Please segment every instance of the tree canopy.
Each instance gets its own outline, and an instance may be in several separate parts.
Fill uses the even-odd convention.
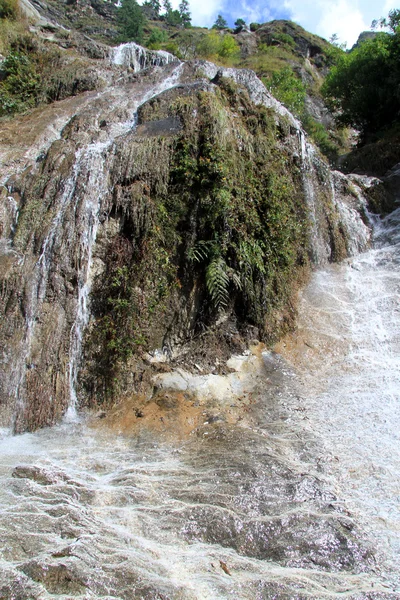
[[[191,14],[189,8],[189,4],[188,0],[182,0],[180,4],[179,5],[179,13],[181,20],[182,25],[186,28],[186,27],[190,27],[191,23]]]
[[[337,112],[338,121],[346,125],[354,126],[363,133],[376,132],[392,124],[400,118],[400,29],[393,21],[396,15],[392,15],[393,33],[380,32],[372,39],[367,39],[351,51],[340,56],[336,65],[331,70],[322,88],[323,93],[330,108]]]
[[[121,36],[124,41],[134,41],[140,44],[143,40],[143,30],[145,22],[145,18],[141,8],[136,0],[122,0],[121,6],[118,11],[118,22]]]
[[[228,24],[226,20],[219,14],[212,28],[216,29],[221,30],[228,28]]]

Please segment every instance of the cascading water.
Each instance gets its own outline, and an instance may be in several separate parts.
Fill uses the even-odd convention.
[[[93,249],[99,224],[99,213],[103,199],[108,191],[107,179],[108,167],[111,155],[110,148],[114,143],[117,136],[121,136],[132,128],[136,124],[138,108],[148,100],[177,84],[183,66],[179,64],[174,70],[171,75],[145,93],[142,97],[137,100],[134,112],[130,120],[115,129],[116,137],[110,137],[107,141],[89,146],[84,155],[84,161],[79,163],[81,171],[83,166],[87,173],[85,177],[86,186],[84,209],[79,221],[81,225],[81,241],[79,245],[81,253],[79,260],[78,297],[76,318],[71,331],[70,359],[69,370],[70,394],[70,402],[66,417],[70,420],[75,419],[78,402],[76,390],[79,364],[82,348],[83,332],[89,321],[89,297],[91,286],[91,274]]]
[[[400,578],[398,558],[400,554],[399,474],[400,470],[399,437],[400,425],[400,279],[399,275],[400,253],[400,208],[381,221],[375,219],[374,248],[365,254],[361,254],[342,266],[331,267],[316,274],[303,296],[296,345],[284,351],[300,370],[305,386],[303,407],[311,430],[320,434],[329,459],[330,469],[339,493],[353,513],[357,515],[387,558],[387,568],[391,571],[400,591]]]
[[[31,367],[32,344],[45,300],[55,255],[60,252],[60,242],[64,235],[66,215],[71,219],[71,207],[73,207],[75,227],[74,242],[78,250],[75,259],[77,267],[77,295],[76,308],[70,336],[68,376],[70,401],[67,416],[68,420],[76,418],[77,395],[77,377],[82,347],[83,332],[89,320],[89,298],[92,273],[92,254],[98,228],[101,205],[109,192],[108,177],[108,168],[115,149],[115,140],[133,129],[136,123],[138,107],[151,98],[174,86],[179,81],[182,65],[178,64],[172,71],[156,83],[146,87],[129,102],[129,118],[122,122],[112,123],[108,129],[108,138],[80,146],[76,151],[74,164],[57,201],[57,207],[47,234],[45,238],[28,287],[29,300],[26,304],[26,326],[20,349],[12,359],[15,364],[11,371],[9,387],[16,396],[18,411],[23,410],[25,399],[26,374]],[[120,106],[121,101],[118,97],[116,101]]]
[[[81,228],[80,255],[78,259],[79,264],[78,287],[78,296],[76,318],[71,331],[70,355],[69,367],[70,401],[66,417],[70,420],[76,418],[76,410],[78,401],[76,393],[78,369],[82,346],[83,332],[89,321],[89,309],[88,305],[93,246],[96,239],[99,221],[99,212],[102,200],[107,190],[106,161],[104,151],[108,150],[113,141],[91,145],[85,150],[84,161],[79,161],[81,177],[83,168],[87,171],[84,177],[86,190],[84,207],[79,220]]]
[[[134,42],[129,42],[125,44],[122,44],[111,50],[110,55],[110,60],[112,64],[133,68],[134,72],[138,72],[146,68],[154,66],[164,66],[177,60],[175,56],[165,51],[150,51],[137,44]]]

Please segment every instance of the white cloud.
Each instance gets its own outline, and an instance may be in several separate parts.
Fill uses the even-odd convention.
[[[190,3],[190,7],[192,18],[192,23],[199,26],[211,26],[215,20],[218,13],[220,13],[224,4],[223,0],[192,0]],[[179,1],[177,0],[176,4],[178,5]]]
[[[347,43],[349,48],[356,42],[360,32],[369,29],[370,23],[366,23],[361,11],[348,0],[340,0],[336,3],[326,2],[321,2],[322,16],[317,25],[317,29],[316,33],[328,39],[334,32],[338,35],[340,43]]]
[[[398,2],[395,0],[386,0],[385,5],[384,3],[383,14],[379,16],[387,16],[388,12],[392,9],[398,8]]]
[[[362,31],[369,30],[372,20],[379,17],[382,11],[382,5],[376,0],[286,0],[287,5],[290,9],[292,13],[292,19],[309,31],[327,39],[336,33],[339,37],[339,43],[347,42],[349,48],[356,42],[359,35]]]

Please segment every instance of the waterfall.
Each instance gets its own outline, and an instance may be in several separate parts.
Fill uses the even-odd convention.
[[[38,331],[41,327],[43,308],[48,303],[49,281],[55,276],[54,265],[60,252],[71,252],[75,246],[77,255],[65,259],[74,263],[77,274],[76,298],[71,330],[65,378],[70,398],[67,419],[76,418],[77,394],[77,378],[81,355],[84,330],[89,321],[90,311],[89,299],[92,277],[93,250],[96,238],[101,210],[110,192],[108,177],[109,165],[114,156],[116,139],[129,133],[136,125],[138,108],[146,101],[177,84],[182,71],[182,65],[178,64],[171,70],[159,75],[156,84],[142,86],[135,99],[128,96],[128,118],[123,121],[110,122],[106,137],[100,128],[96,137],[76,147],[74,161],[59,190],[52,208],[52,217],[35,263],[32,255],[31,274],[25,289],[25,327],[10,356],[4,355],[3,362],[10,365],[2,384],[3,390],[10,398],[15,398],[14,427],[17,414],[23,413],[27,396],[26,388],[28,372],[34,373],[37,365],[31,355],[36,352]],[[10,238],[16,226],[18,215],[17,204],[12,196],[8,200]],[[115,106],[121,106],[121,98],[117,95],[112,100]],[[16,257],[21,263],[21,270],[26,257]],[[4,252],[15,254],[12,249],[4,248]]]
[[[299,129],[298,136],[301,154],[302,176],[304,191],[308,207],[311,230],[311,243],[310,250],[313,263],[320,266],[329,262],[332,251],[332,238],[326,230],[326,214],[323,209],[325,197],[330,201],[337,212],[337,217],[340,227],[345,234],[347,256],[353,256],[366,250],[370,244],[371,234],[371,229],[360,217],[360,213],[366,213],[367,202],[356,179],[350,180],[338,171],[331,171],[322,160],[315,147],[307,140],[303,131]],[[353,196],[353,200],[348,200]]]
[[[44,374],[56,378],[63,367],[70,398],[66,419],[54,427],[15,436],[0,430],[0,531],[4,542],[0,562],[0,589],[3,597],[34,600],[56,598],[165,598],[189,600],[295,598],[332,598],[392,599],[400,587],[400,573],[396,558],[400,552],[398,493],[400,409],[399,392],[399,210],[376,224],[374,248],[339,265],[330,265],[326,229],[317,200],[325,200],[337,222],[347,232],[349,257],[368,247],[370,229],[356,216],[364,201],[358,186],[339,174],[332,173],[304,137],[291,116],[283,143],[291,147],[287,162],[300,169],[315,242],[314,262],[322,267],[301,296],[298,329],[273,352],[258,344],[219,367],[228,374],[193,374],[181,368],[168,373],[169,365],[160,365],[157,377],[148,372],[151,397],[132,394],[106,413],[89,413],[76,420],[78,370],[82,360],[82,337],[91,317],[90,292],[96,269],[96,241],[112,197],[109,169],[126,152],[133,162],[136,149],[150,141],[139,133],[131,145],[140,105],[180,82],[184,67],[171,65],[166,73],[158,69],[151,77],[138,78],[138,85],[104,91],[97,96],[98,103],[72,122],[49,160],[65,169],[48,194],[47,219],[33,242],[27,234],[29,250],[21,260],[29,262],[30,281],[23,279],[26,310],[21,319],[25,327],[14,348],[20,362],[18,393],[23,402],[25,386],[45,343],[52,344],[50,320],[54,313],[68,334],[60,363],[45,362],[34,383]],[[136,45],[130,44],[113,50],[113,62],[135,70],[173,61],[160,52],[159,60]],[[253,92],[253,100],[274,107],[274,102],[251,72],[210,68],[208,72],[230,77]],[[19,218],[15,201],[7,197],[11,231]],[[58,292],[64,293],[59,313],[50,311]],[[160,146],[169,142],[170,130],[164,128]],[[126,188],[137,182],[132,169]],[[157,105],[149,113],[158,119]]]
[[[361,521],[387,559],[388,566],[398,575],[396,580],[399,586],[398,558],[400,551],[398,488],[398,475],[400,471],[399,433],[400,429],[400,313],[399,309],[400,287],[400,208],[381,220],[375,217],[374,248],[365,253],[358,255],[344,265],[327,268],[315,274],[310,285],[303,294],[294,350],[286,349],[284,354],[297,368],[304,383],[303,406],[310,430],[321,435],[321,443],[328,458],[329,469],[339,495],[346,498],[346,504]]]
[[[157,66],[164,66],[170,63],[177,61],[176,57],[165,51],[151,51],[144,48],[134,42],[127,42],[129,43],[122,44],[112,49],[110,53],[110,60],[112,64],[132,68],[134,72],[138,72],[146,68]]]
[[[84,200],[83,207],[79,216],[79,224],[81,229],[79,246],[80,254],[78,261],[79,266],[78,277],[78,295],[76,317],[71,332],[71,337],[69,357],[69,369],[70,403],[66,417],[70,420],[76,418],[77,398],[76,385],[84,330],[89,320],[89,296],[91,284],[91,275],[93,252],[93,248],[96,238],[99,222],[99,212],[103,198],[108,191],[107,180],[107,162],[105,154],[113,142],[112,138],[110,141],[90,145],[86,150],[83,158],[79,162],[79,175],[84,177],[86,190]]]

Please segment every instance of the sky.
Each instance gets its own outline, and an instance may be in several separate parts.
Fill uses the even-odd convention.
[[[400,7],[400,1],[392,0],[351,0],[225,0],[189,0],[193,25],[211,27],[219,13],[227,20],[229,26],[232,26],[237,18],[243,18],[247,23],[256,22],[261,23],[275,19],[289,19],[294,21],[310,32],[328,39],[335,33],[338,37],[338,43],[346,43],[349,49],[357,40],[359,33],[370,29],[371,21],[387,15],[390,9]],[[172,0],[173,7],[177,8],[180,0]]]

